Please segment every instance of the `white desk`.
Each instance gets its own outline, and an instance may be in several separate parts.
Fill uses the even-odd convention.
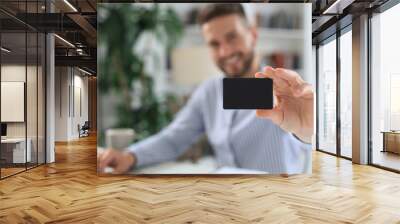
[[[195,163],[187,160],[183,161],[177,161],[165,162],[133,170],[128,174],[267,174],[267,172],[260,171],[233,167],[218,167],[215,159],[211,156],[205,156]],[[110,173],[114,170],[108,166],[105,170],[105,173]],[[97,153],[103,152],[102,148],[98,147]]]
[[[26,155],[25,152],[25,138],[4,138],[6,139],[1,139],[1,141],[2,147],[6,146],[7,147],[11,146],[13,151],[12,155],[13,155],[12,163],[20,163],[31,162],[31,148],[32,142],[30,138],[27,138],[26,141],[28,143],[26,149]],[[27,161],[24,160],[27,159]]]

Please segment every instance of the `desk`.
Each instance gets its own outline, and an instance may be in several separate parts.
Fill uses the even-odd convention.
[[[153,165],[135,169],[128,174],[267,174],[267,172],[255,170],[247,169],[232,167],[218,167],[215,159],[211,156],[204,156],[195,163],[188,161],[175,161],[165,162]],[[114,170],[108,166],[105,170],[105,173],[110,173]],[[104,151],[104,149],[98,146],[97,153],[100,153]]]
[[[1,139],[1,153],[2,159],[4,159],[6,164],[7,163],[12,163],[16,164],[20,163],[31,162],[31,148],[32,142],[30,138],[27,138],[26,141],[28,143],[26,149],[26,155],[25,152],[25,138],[7,138],[5,139]],[[24,160],[27,159],[27,161]]]
[[[383,133],[383,148],[382,152],[390,152],[398,154],[400,154],[400,131],[385,131],[380,133]]]

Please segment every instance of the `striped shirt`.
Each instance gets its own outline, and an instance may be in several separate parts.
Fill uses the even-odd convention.
[[[196,89],[185,106],[179,112],[171,123],[159,133],[130,146],[129,150],[135,154],[138,167],[174,160],[193,144],[205,133],[214,151],[215,158],[219,167],[234,167],[264,171],[273,174],[285,173],[290,174],[309,172],[310,165],[311,145],[301,142],[290,133],[283,130],[269,120],[256,117],[255,110],[223,110],[222,76],[206,81]]]

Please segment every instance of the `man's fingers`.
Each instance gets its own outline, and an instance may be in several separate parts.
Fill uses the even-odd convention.
[[[104,152],[105,151],[101,152],[102,153],[98,154],[97,161],[97,166],[100,172],[103,172],[104,168],[102,166],[102,162],[104,155],[106,151]]]
[[[300,87],[296,89],[295,93],[295,97],[312,98],[314,97],[314,93],[313,88],[310,84],[305,83],[300,86]]]
[[[270,66],[266,66],[263,68],[263,72],[265,76],[265,77],[269,78],[273,78],[275,75],[275,69]]]
[[[256,73],[256,77],[259,78],[270,78],[274,81],[273,82],[274,89],[276,89],[280,92],[290,92],[290,87],[289,82],[288,82],[284,79],[283,79],[278,75],[276,74],[275,69],[269,66],[267,66],[263,68],[263,73]]]
[[[97,164],[98,172],[103,172],[104,169],[101,169],[100,165],[102,154],[103,156],[103,152],[98,152],[97,157]]]
[[[100,170],[104,170],[104,168],[105,168],[110,164],[111,164],[114,159],[114,156],[112,150],[106,150],[108,151],[104,152],[100,159],[100,165],[99,163]]]
[[[273,84],[274,94],[278,97],[293,97],[300,98],[298,97],[307,98],[314,98],[313,93],[314,94],[312,86],[304,81],[297,72],[283,68],[279,68],[275,69],[269,66],[263,67],[263,72],[259,72],[255,74],[255,78],[269,78],[273,79]]]
[[[264,77],[271,78],[275,80],[275,79],[279,79],[287,81],[289,85],[294,86],[300,85],[305,82],[304,81],[297,72],[287,69],[281,68],[277,68],[275,69],[269,66],[267,66],[263,68],[263,71]]]
[[[274,77],[271,76],[269,77],[263,73],[259,72],[255,74],[255,78],[270,78],[274,80],[273,84],[274,86],[273,88],[279,91],[280,92],[284,91],[288,91],[289,86],[287,82],[284,80]]]
[[[126,168],[121,164],[116,164],[115,168],[114,166],[113,174],[121,174],[126,172]]]
[[[276,70],[275,68],[275,75],[285,80],[292,86],[296,86],[300,85],[304,82],[297,72],[290,70],[281,68],[277,68]]]
[[[114,174],[120,174],[124,173],[122,170],[121,166],[119,165],[118,165],[115,167],[114,168],[112,172]]]
[[[266,78],[266,75],[264,73],[258,72],[255,74],[255,78]]]
[[[273,80],[273,85],[275,89],[279,89],[283,91],[289,92],[290,91],[290,87],[289,83],[285,80],[275,77]]]
[[[256,110],[256,115],[259,117],[269,119],[277,125],[280,126],[283,121],[283,111],[275,107],[274,109],[270,110],[262,110],[260,109]]]

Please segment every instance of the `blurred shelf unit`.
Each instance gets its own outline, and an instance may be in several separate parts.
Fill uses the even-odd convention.
[[[274,40],[285,41],[289,40],[296,41],[304,41],[304,37],[305,37],[303,29],[294,29],[276,28],[272,28],[258,27],[259,36],[259,40]],[[200,27],[197,25],[191,25],[185,27],[184,35],[181,42],[180,47],[185,46],[202,45],[206,45],[202,35]]]
[[[259,30],[259,34],[257,46],[257,51],[261,56],[264,63],[277,67],[286,67],[294,69],[298,69],[301,63],[299,60],[301,59],[305,37],[304,31],[300,29],[269,28],[260,27]],[[200,48],[207,48],[206,44],[204,40],[199,26],[195,25],[191,25],[186,27],[184,35],[178,47],[179,48],[191,48],[195,47]],[[207,55],[207,51],[203,52]]]
[[[266,38],[267,39],[276,39],[283,40],[281,39],[290,40],[299,40],[303,41],[304,39],[304,31],[300,29],[294,29],[274,28],[259,28],[259,33],[260,39]]]
[[[270,65],[276,67],[283,67],[293,69],[302,74],[303,68],[304,47],[307,36],[304,31],[303,17],[302,15],[304,8],[295,6],[289,7],[285,4],[250,4],[248,10],[249,21],[258,27],[258,39],[256,49],[257,53],[260,57],[263,65]],[[181,4],[177,5],[173,5],[175,9],[184,23],[184,33],[181,40],[169,59],[170,63],[167,69],[169,74],[168,78],[172,84],[177,84],[171,88],[175,91],[180,87],[190,89],[205,80],[217,74],[222,74],[214,64],[209,54],[209,50],[203,37],[201,28],[196,20],[200,5],[192,4]]]

